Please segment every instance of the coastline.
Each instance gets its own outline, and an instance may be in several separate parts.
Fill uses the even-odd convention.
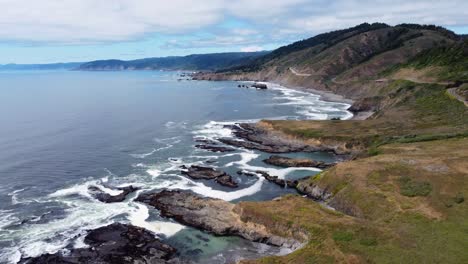
[[[339,103],[343,103],[348,104],[350,108],[356,101],[339,94],[334,93],[330,91],[318,90],[319,89],[310,88],[295,86],[287,86],[283,84],[271,82],[263,82],[268,84],[270,83],[274,84],[279,85],[285,88],[299,91],[309,93],[320,96],[320,100],[330,102]],[[369,111],[365,111],[355,112],[347,111],[354,115],[348,120],[365,120],[372,116],[376,112]]]
[[[297,86],[288,86],[284,84],[272,82],[267,82],[245,81],[237,81],[235,82],[248,83],[262,83],[267,84],[267,86],[271,84],[280,86],[280,87],[293,90],[311,94],[319,96],[319,100],[336,103],[341,103],[348,104],[349,108],[357,101],[347,98],[342,95],[334,93],[330,91],[325,91],[316,89]],[[370,111],[366,111],[354,112],[346,110],[354,116],[346,120],[365,120],[372,116],[376,112]]]

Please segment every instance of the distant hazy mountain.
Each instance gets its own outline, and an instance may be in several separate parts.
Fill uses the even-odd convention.
[[[40,64],[10,64],[0,65],[0,70],[61,70],[59,69],[65,70],[69,70],[74,69],[80,66],[83,62],[72,62],[70,63],[62,63]]]
[[[102,60],[94,61],[82,64],[76,70],[97,71],[109,71],[132,70],[216,70],[233,67],[249,63],[260,57],[270,53],[265,51],[261,52],[239,52],[225,53],[203,54],[197,54],[185,56],[179,56],[156,58],[148,58],[128,61],[118,60]]]

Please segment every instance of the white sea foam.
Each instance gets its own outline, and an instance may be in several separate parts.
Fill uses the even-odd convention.
[[[151,156],[152,155],[156,152],[158,151],[154,148],[153,149],[153,150],[147,153],[137,154],[131,154],[129,155],[135,158],[138,158],[143,159],[147,157],[147,156]]]
[[[149,169],[148,168],[147,173],[154,177],[156,177],[160,175],[161,175],[161,170],[157,169]]]
[[[160,139],[153,139],[158,143],[163,144],[164,146],[157,148],[153,148],[152,151],[148,152],[149,153],[135,154],[131,154],[129,155],[135,158],[143,159],[156,153],[157,152],[169,149],[173,147],[177,144],[181,142],[181,140],[176,137],[172,137],[174,138]]]
[[[65,197],[77,194],[78,195],[91,198],[92,197],[89,191],[89,187],[93,186],[97,187],[102,191],[107,193],[113,196],[121,194],[124,191],[120,190],[117,190],[111,189],[102,185],[102,181],[98,180],[93,180],[83,183],[74,185],[68,188],[61,189],[54,192],[48,195],[49,198],[54,198]]]
[[[18,198],[18,194],[26,190],[26,188],[22,188],[22,189],[15,190],[12,192],[8,193],[8,197],[9,195],[11,198],[12,204],[14,205],[26,202],[27,201],[22,201]]]
[[[281,179],[285,179],[287,175],[293,172],[298,171],[307,171],[318,172],[322,170],[315,168],[307,167],[303,167],[277,168],[257,166],[250,165],[249,163],[259,157],[260,155],[255,153],[252,151],[246,151],[238,154],[242,157],[239,161],[229,162],[223,167],[227,167],[236,166],[243,170],[251,171],[255,172],[256,171],[264,171],[268,173],[273,176],[276,176]]]
[[[351,105],[344,103],[332,102],[328,102],[320,100],[320,95],[312,94],[307,92],[299,91],[287,88],[277,84],[271,83],[267,83],[269,89],[280,92],[282,96],[277,96],[272,99],[279,100],[286,100],[286,102],[279,103],[279,105],[293,105],[297,106],[296,113],[307,119],[316,120],[325,120],[330,117],[326,112],[340,112],[339,117],[344,120],[350,118],[354,115],[347,110]]]
[[[149,217],[149,212],[148,207],[144,205],[139,203],[134,203],[134,207],[129,213],[128,219],[132,225],[141,227],[151,231],[157,234],[163,234],[168,237],[174,235],[178,232],[185,228],[185,226],[176,223],[159,221],[152,221],[148,222],[147,220]]]
[[[119,204],[108,204],[97,202],[91,200],[75,199],[69,199],[57,196],[58,201],[62,201],[67,205],[68,209],[66,209],[67,215],[65,218],[55,220],[51,222],[43,224],[38,224],[26,225],[20,230],[16,230],[10,234],[10,239],[15,240],[20,239],[16,247],[16,251],[8,253],[10,259],[16,256],[29,257],[34,257],[46,253],[55,253],[66,246],[86,230],[93,229],[111,223],[111,218],[117,215],[127,213],[126,207]]]
[[[165,127],[168,129],[186,129],[187,127],[187,122],[177,122],[169,121],[165,123]]]
[[[20,220],[19,219],[19,218],[15,216],[13,212],[10,210],[0,210],[0,230],[7,226],[8,226]]]
[[[87,190],[89,186],[94,185],[108,192],[114,190],[106,189],[96,181],[93,180],[61,190],[49,195],[49,199],[53,199],[57,202],[61,202],[67,207],[66,212],[67,214],[65,218],[59,219],[43,224],[34,224],[26,225],[20,230],[14,230],[9,236],[10,239],[19,241],[17,245],[7,250],[2,250],[2,258],[3,262],[15,263],[22,257],[35,257],[47,253],[55,253],[62,249],[71,243],[76,247],[82,247],[86,246],[82,240],[86,230],[92,230],[109,224],[113,222],[113,218],[120,215],[127,215],[129,221],[134,225],[142,227],[159,234],[163,234],[170,237],[185,227],[175,223],[159,221],[146,221],[149,215],[147,206],[132,201],[121,203],[114,203],[108,204],[89,199],[82,199],[78,197],[70,197],[71,194],[78,194],[84,196],[89,196]],[[158,187],[169,187],[170,182],[161,182]],[[2,220],[6,219],[4,214],[2,214]],[[6,222],[2,224],[10,224]]]
[[[243,197],[252,195],[260,191],[262,187],[264,180],[263,178],[259,178],[254,184],[246,188],[232,192],[228,192],[217,190],[205,185],[200,182],[196,182],[184,177],[177,175],[174,176],[180,179],[176,181],[171,185],[165,188],[170,189],[175,189],[190,190],[194,192],[208,197],[220,199],[227,201],[235,200]]]
[[[228,125],[233,125],[236,123],[234,122],[222,122],[210,121],[199,129],[193,132],[196,136],[201,137],[207,139],[213,139],[225,137],[231,137],[232,135],[232,130],[223,126]]]

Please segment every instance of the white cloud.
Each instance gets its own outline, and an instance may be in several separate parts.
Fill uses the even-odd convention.
[[[255,52],[265,50],[260,46],[249,46],[241,48],[241,51],[244,52]]]
[[[259,45],[275,39],[281,39],[290,34],[309,35],[330,30],[348,27],[364,22],[382,22],[393,24],[405,22],[437,24],[447,26],[468,26],[468,0],[447,0],[443,1],[423,0],[291,0],[160,0],[0,0],[0,41],[78,43],[125,41],[137,39],[153,33],[181,33],[188,34],[192,31],[206,29],[210,30],[228,17],[240,18],[250,24],[253,28],[241,28],[224,32],[213,32],[217,35],[211,39],[198,40],[198,45],[210,45],[218,43],[226,45],[231,42],[243,45]],[[249,39],[256,37],[254,41]]]
[[[204,5],[188,0],[102,0],[98,1],[92,0],[38,0],[34,1],[24,0],[0,0],[0,39],[5,40],[61,42],[83,42],[132,40],[154,32],[181,32],[192,30],[218,22],[222,19],[223,7],[221,0],[204,0]]]

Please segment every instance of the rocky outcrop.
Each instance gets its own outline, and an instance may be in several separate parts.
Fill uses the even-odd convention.
[[[218,142],[212,140],[202,139],[197,139],[196,142],[201,143],[194,146],[200,149],[207,150],[213,152],[230,152],[235,151],[235,149],[223,146],[219,146],[218,143]]]
[[[182,174],[186,175],[193,179],[200,180],[214,180],[221,185],[233,188],[237,188],[238,184],[233,180],[231,176],[224,172],[215,169],[210,167],[206,167],[194,165],[190,167],[186,168],[188,167],[183,166]]]
[[[254,149],[269,153],[278,153],[301,152],[310,152],[320,150],[297,140],[292,140],[263,129],[253,124],[248,124],[244,123],[228,127],[233,130],[233,134],[237,137],[243,140],[239,140],[230,138],[222,138],[218,140],[225,144],[248,149]]]
[[[259,174],[263,177],[270,182],[274,183],[282,187],[287,188],[296,188],[299,182],[298,180],[289,180],[281,179],[277,176],[272,176],[267,173],[268,172],[261,171],[257,171],[255,172]]]
[[[231,152],[235,151],[235,149],[227,147],[212,145],[200,144],[198,144],[194,147],[201,149],[217,153],[221,152],[222,153],[227,152]]]
[[[376,96],[374,97],[366,97],[358,100],[353,103],[348,110],[353,113],[356,114],[360,112],[374,112],[378,110],[380,106],[380,102],[384,99],[382,97]]]
[[[182,174],[189,176],[190,178],[200,180],[200,179],[207,180],[211,180],[226,175],[226,173],[222,171],[220,171],[210,167],[206,167],[194,165],[193,165],[182,171]]]
[[[281,167],[313,167],[323,169],[328,168],[334,165],[334,164],[311,160],[312,159],[296,159],[274,155],[262,161],[268,164]]]
[[[145,203],[154,207],[160,211],[161,216],[171,218],[183,224],[218,235],[232,235],[239,236],[248,240],[278,246],[282,246],[295,249],[301,245],[297,240],[282,237],[272,234],[265,226],[255,223],[242,221],[241,216],[235,209],[236,205],[219,199],[208,198],[197,195],[187,191],[168,191],[166,190],[159,193],[147,194],[143,194],[138,197],[137,201]]]
[[[267,89],[268,87],[266,84],[262,83],[255,83],[251,86],[258,89]]]
[[[60,252],[53,254],[47,254],[34,258],[22,260],[21,263],[34,264],[57,263],[77,263],[100,264],[107,263],[111,264],[116,263],[128,264],[141,263],[187,263],[175,258],[176,250],[170,246],[163,243],[147,230],[138,227],[117,223],[93,230],[85,237],[85,243],[90,246],[89,248],[71,249],[69,253],[65,254]]]
[[[221,176],[215,179],[215,183],[216,182],[223,186],[233,188],[237,188],[238,186],[237,182],[234,181],[231,176],[226,174],[226,175]]]
[[[318,201],[326,201],[332,197],[332,193],[330,192],[325,188],[320,187],[314,184],[310,183],[309,179],[305,179],[301,181],[296,185],[296,189],[302,194],[307,195],[307,197],[311,198]]]
[[[114,196],[105,192],[98,187],[96,186],[91,186],[87,189],[93,197],[98,200],[105,203],[110,203],[123,202],[129,194],[134,192],[139,189],[138,188],[131,186],[116,188],[116,190],[122,191],[118,195],[114,195]]]

